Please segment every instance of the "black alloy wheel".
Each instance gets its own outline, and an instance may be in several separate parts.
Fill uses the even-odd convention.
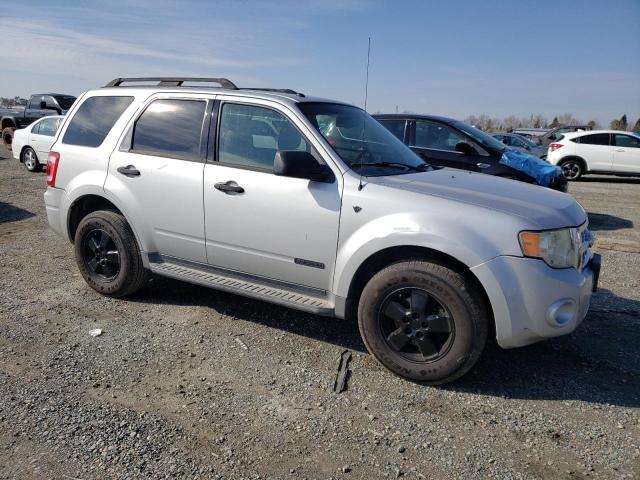
[[[391,349],[407,360],[422,363],[436,361],[446,355],[455,338],[455,325],[448,310],[432,295],[422,289],[411,287],[405,287],[394,291],[383,301],[378,316],[379,324],[382,336]]]
[[[107,281],[111,280],[117,276],[120,270],[120,255],[115,242],[104,229],[93,229],[83,238],[82,253],[82,258],[92,278],[96,281]]]

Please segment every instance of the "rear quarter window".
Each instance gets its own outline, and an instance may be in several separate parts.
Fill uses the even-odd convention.
[[[95,96],[86,99],[80,106],[69,123],[62,141],[63,144],[90,147],[99,147],[123,112],[132,102],[134,97],[128,96]]]

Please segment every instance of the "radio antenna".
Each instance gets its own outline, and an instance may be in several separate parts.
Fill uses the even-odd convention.
[[[365,113],[363,116],[363,127],[361,140],[362,142],[361,148],[362,148],[360,159],[360,165],[359,174],[360,172],[358,191],[362,190],[363,186],[362,181],[362,172],[364,156],[365,140],[366,118],[367,109],[368,93],[369,69],[370,61],[371,37],[368,37],[367,61],[366,66],[365,94],[364,99],[364,109]]]

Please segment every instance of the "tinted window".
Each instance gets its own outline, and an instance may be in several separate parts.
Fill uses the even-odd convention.
[[[156,100],[150,104],[136,122],[133,134],[131,151],[142,153],[146,153],[185,159],[195,160],[200,158],[201,131],[207,102],[198,100]]]
[[[223,105],[220,124],[218,160],[222,163],[260,169],[272,170],[275,153],[279,150],[293,150],[310,151],[308,144],[295,127],[281,114],[271,109],[254,106],[227,103]]]
[[[43,99],[43,97],[41,96],[35,96],[30,99],[29,108],[36,109],[40,109],[40,103]]]
[[[60,106],[63,110],[67,110],[71,108],[76,99],[76,97],[72,96],[63,96],[57,95],[59,96],[55,96],[55,98]]]
[[[415,142],[415,146],[425,148],[450,151],[455,151],[456,144],[462,142],[467,142],[466,138],[462,135],[446,125],[434,122],[426,121],[416,121]]]
[[[71,145],[75,145],[91,147],[96,147],[100,146],[117,120],[131,103],[134,97],[124,96],[95,96],[85,100],[75,113],[65,132],[63,143]]]
[[[525,148],[526,148],[526,144],[520,139],[516,137],[510,137],[511,139],[511,145],[516,147]]]
[[[610,135],[606,133],[602,133],[598,134],[585,135],[575,139],[577,143],[595,145],[609,145],[610,141],[609,139]]]
[[[48,136],[54,136],[59,126],[61,118],[48,118],[50,119],[45,119],[39,122],[39,130],[37,133]],[[36,132],[31,131],[35,134]]]
[[[631,136],[629,135],[615,134],[615,146],[634,148],[640,148],[640,138]]]
[[[401,141],[404,141],[405,125],[405,120],[391,119],[380,119],[379,122],[388,130]]]

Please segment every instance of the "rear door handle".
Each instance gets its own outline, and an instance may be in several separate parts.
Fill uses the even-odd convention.
[[[223,183],[221,182],[215,184],[214,187],[219,190],[226,193],[244,193],[244,188],[240,186],[234,181],[231,180]]]
[[[619,152],[625,152],[625,150],[623,149],[617,149],[614,151]]]
[[[128,177],[131,177],[140,176],[140,171],[136,169],[134,165],[129,165],[122,167],[118,167],[117,170],[120,173]]]

